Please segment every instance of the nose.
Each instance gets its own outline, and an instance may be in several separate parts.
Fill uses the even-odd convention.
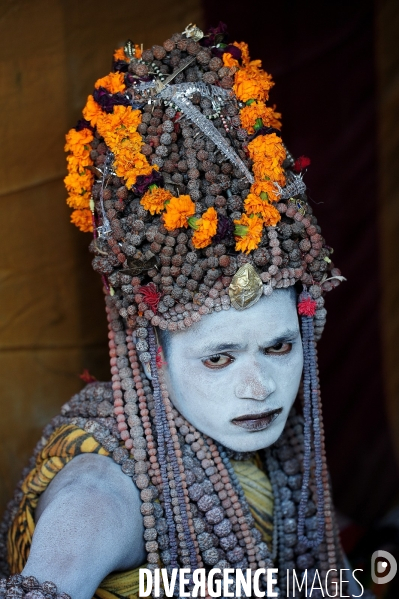
[[[239,379],[235,387],[235,394],[237,398],[244,399],[253,399],[261,401],[264,400],[276,390],[276,384],[272,376],[268,375],[257,363],[253,363],[239,373],[238,372]]]

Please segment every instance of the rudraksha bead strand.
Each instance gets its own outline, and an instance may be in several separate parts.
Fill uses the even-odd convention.
[[[155,411],[155,425],[157,436],[157,441],[158,457],[162,481],[163,503],[168,531],[170,556],[170,563],[172,568],[178,568],[178,546],[176,526],[174,521],[172,503],[170,493],[169,480],[167,468],[166,443],[164,432],[164,425],[162,417],[163,409],[162,400],[162,396],[158,377],[156,359],[157,351],[154,332],[149,328],[149,344],[151,360],[150,359],[153,392]]]

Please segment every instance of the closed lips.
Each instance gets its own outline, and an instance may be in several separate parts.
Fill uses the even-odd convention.
[[[277,409],[271,410],[257,414],[244,415],[233,419],[232,423],[245,429],[253,431],[257,431],[262,430],[268,427],[279,415],[282,411],[282,407]]]

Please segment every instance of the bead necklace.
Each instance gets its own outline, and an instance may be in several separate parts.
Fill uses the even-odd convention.
[[[132,457],[121,466],[126,473],[133,472],[133,479],[141,490],[148,564],[151,569],[157,568],[159,557],[168,569],[180,566],[189,567],[248,568],[253,569],[273,567],[272,555],[257,531],[243,492],[229,460],[227,451],[199,432],[180,415],[171,403],[161,369],[157,365],[157,344],[152,326],[139,334],[146,342],[139,346],[150,359],[152,381],[150,386],[136,352],[132,328],[123,333],[120,316],[109,302],[107,310],[109,319],[114,401],[119,433]],[[320,418],[316,355],[314,346],[312,318],[302,317],[305,362],[303,386],[304,402],[304,420],[297,416],[290,416],[284,433],[276,444],[265,452],[265,465],[270,477],[275,500],[273,558],[278,557],[281,571],[310,569],[318,563],[324,573],[337,562],[336,554],[340,552],[334,534],[330,505],[323,447],[324,438]],[[311,433],[311,418],[315,432],[314,471],[312,467]],[[137,316],[136,332],[144,324]],[[282,577],[279,588],[284,592],[286,584]],[[300,462],[303,458],[304,476],[300,475]],[[310,390],[313,398],[313,408],[309,409]],[[123,358],[127,353],[130,361],[130,369]]]
[[[302,572],[317,568],[322,576],[329,569],[342,564],[342,556],[333,519],[324,448],[324,432],[320,417],[320,395],[318,383],[317,358],[312,333],[312,318],[301,317],[305,362],[303,383],[304,419],[292,412],[280,439],[264,452],[264,462],[273,488],[274,506],[273,554],[262,540],[251,515],[247,501],[229,460],[231,452],[198,431],[180,415],[171,403],[162,371],[157,365],[157,345],[153,327],[144,328],[145,319],[136,316],[136,329],[125,329],[122,320],[111,301],[107,301],[114,418],[111,419],[110,386],[98,383],[91,384],[64,408],[62,417],[56,423],[72,423],[93,434],[140,490],[148,568],[157,569],[160,560],[169,571],[172,567],[207,568],[271,568],[275,559],[282,574],[278,584],[282,597],[286,591],[286,570],[295,570],[299,580]],[[318,446],[312,450],[307,406],[310,387],[312,391],[313,428],[319,428]],[[150,356],[152,383],[147,378],[136,349],[141,339],[146,342],[138,346]],[[320,480],[323,488],[323,510],[326,531],[321,539]],[[136,336],[141,326],[140,337]],[[2,532],[8,528],[3,524]]]

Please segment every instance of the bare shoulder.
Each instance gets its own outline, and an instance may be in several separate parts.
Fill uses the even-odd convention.
[[[117,570],[125,570],[139,566],[145,561],[144,532],[140,507],[141,503],[139,491],[132,481],[111,458],[94,454],[83,454],[72,459],[55,477],[41,497],[36,512],[36,524],[29,559],[22,574],[32,575],[41,580],[52,580],[61,589],[77,599],[90,599],[97,587],[108,574]]]
[[[46,490],[41,496],[36,511],[35,518],[37,522],[46,507],[61,493],[67,494],[71,493],[80,497],[85,504],[87,498],[95,496],[107,498],[107,502],[114,500],[116,504],[115,508],[122,503],[123,512],[128,505],[130,510],[136,512],[140,520],[140,506],[141,502],[139,491],[130,477],[123,474],[120,466],[114,462],[112,458],[91,453],[81,454],[70,461],[55,477]]]

